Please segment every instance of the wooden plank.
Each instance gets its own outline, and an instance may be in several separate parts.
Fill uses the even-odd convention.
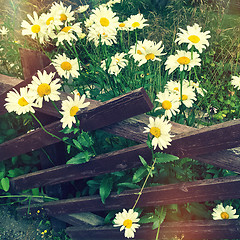
[[[108,101],[102,105],[95,107],[91,106],[91,104],[77,115],[80,120],[81,124],[81,128],[86,131],[95,130],[106,126],[142,113],[147,112],[151,110],[153,106],[144,89],[138,89]],[[36,150],[42,147],[50,145],[59,141],[58,139],[53,137],[46,133],[43,129],[40,128],[28,133],[14,139],[1,144],[0,147],[0,160],[4,160],[14,156]],[[67,135],[58,131],[62,130],[62,125],[59,120],[46,126],[45,125],[46,130],[57,136],[61,138]]]
[[[32,77],[38,71],[36,70],[41,70],[47,67],[51,62],[51,61],[46,55],[41,52],[34,50],[33,50],[21,48],[19,50],[20,54],[21,62],[23,69],[23,71],[24,79],[28,79]]]
[[[137,207],[144,207],[159,206],[173,204],[180,204],[192,202],[199,202],[212,201],[217,199],[220,200],[235,199],[240,198],[240,176],[233,176],[222,178],[201,180],[192,182],[188,182],[158,186],[145,188],[138,203]],[[28,206],[33,214],[39,207],[43,208],[48,215],[57,215],[84,212],[107,211],[115,209],[132,208],[136,200],[139,189],[137,190],[129,190],[119,194],[113,193],[107,198],[105,204],[102,203],[99,195],[63,200],[41,204],[42,205],[37,205],[25,206],[18,208],[19,212],[23,214],[28,212]]]
[[[165,222],[161,225],[159,239],[163,240],[178,239],[174,237],[182,238],[180,237],[183,236],[183,240],[187,240],[220,239],[240,239],[240,233],[239,229],[240,225],[240,220],[235,219],[231,220],[218,221],[212,220],[195,220],[191,221],[169,222]],[[72,240],[96,240],[94,239],[103,240],[122,240],[124,237],[124,233],[119,231],[119,228],[111,226],[102,226],[100,227],[70,227],[66,229],[66,233],[70,236]],[[141,226],[136,231],[134,239],[139,240],[151,240],[156,238],[156,234],[157,230],[152,230],[151,225],[146,224]]]
[[[82,164],[66,165],[62,165],[50,168],[27,174],[19,176],[15,178],[11,179],[11,186],[12,190],[18,192],[26,189],[49,185],[53,185],[69,181],[92,177],[102,174],[107,173],[119,171],[133,168],[138,167],[142,165],[139,159],[139,154],[146,159],[151,159],[151,153],[150,149],[146,145],[144,149],[139,145],[109,153],[97,156],[98,157],[92,158],[89,162]]]
[[[13,87],[21,82],[22,82],[22,80],[17,78],[11,77],[6,75],[0,74],[0,95],[4,93],[4,92],[8,92]],[[1,102],[2,104],[2,101]]]

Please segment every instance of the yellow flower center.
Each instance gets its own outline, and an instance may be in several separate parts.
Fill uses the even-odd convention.
[[[162,107],[166,110],[168,110],[172,108],[172,103],[168,100],[166,100],[162,102]]]
[[[224,219],[229,219],[229,214],[226,212],[222,212],[221,214],[221,218]]]
[[[138,22],[134,22],[132,25],[133,28],[136,28],[140,26],[140,23]]]
[[[70,32],[68,31],[71,30],[71,26],[66,26],[68,27],[64,27],[61,31],[65,32],[66,33]]]
[[[146,60],[153,60],[155,57],[156,56],[152,53],[150,53],[145,56]]]
[[[109,22],[110,23],[108,19],[104,17],[100,19],[100,24],[104,27],[105,27],[109,26]]]
[[[75,116],[76,114],[79,110],[80,109],[76,106],[73,106],[70,110],[70,116]]]
[[[141,55],[143,53],[139,50],[137,50],[137,54]]]
[[[161,130],[157,127],[151,127],[150,132],[154,137],[159,138],[161,135]]]
[[[51,21],[55,20],[54,19],[54,17],[50,17],[46,22],[46,25],[50,25]]]
[[[60,14],[60,21],[66,21],[67,20],[67,16],[64,14]]]
[[[176,87],[172,90],[179,91],[179,89],[180,88]]]
[[[182,97],[182,101],[189,99],[188,98],[188,96],[183,94]]]
[[[201,40],[200,39],[199,37],[195,35],[192,35],[188,37],[188,41],[189,40],[193,43],[197,43]]]
[[[49,95],[51,93],[51,89],[50,85],[46,83],[43,83],[39,85],[37,89],[38,95],[41,97],[46,96],[44,95]]]
[[[120,22],[119,27],[125,27],[125,23],[121,23]]]
[[[18,101],[18,104],[23,107],[24,106],[28,105],[29,104],[23,96],[22,99],[21,97]]]
[[[184,65],[189,64],[190,63],[190,59],[187,57],[184,56],[179,58],[178,57],[177,61],[179,64]]]
[[[126,219],[125,221],[124,219],[123,225],[127,228],[131,228],[132,224],[132,220],[128,219]]]
[[[72,67],[71,63],[70,63],[66,61],[61,63],[61,68],[66,71],[70,71],[72,68]]]
[[[34,33],[38,33],[40,30],[40,26],[36,24],[31,27],[31,31]]]

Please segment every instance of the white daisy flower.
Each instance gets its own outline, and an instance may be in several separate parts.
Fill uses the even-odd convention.
[[[190,71],[191,68],[195,66],[200,66],[201,64],[201,59],[199,58],[199,54],[195,52],[193,52],[193,56],[191,59],[191,52],[187,52],[183,50],[177,50],[177,54],[173,55],[170,55],[165,63],[165,70],[168,70],[169,68],[169,74],[171,74],[175,69],[179,67],[181,72],[182,71],[185,70]]]
[[[177,81],[170,80],[170,82],[169,80],[165,86],[165,90],[166,89],[171,92],[177,94],[179,94],[180,90],[180,83],[181,82]]]
[[[167,53],[162,53],[164,46],[162,46],[162,41],[161,41],[158,43],[148,40],[145,39],[143,42],[139,41],[137,43],[137,48],[136,45],[130,47],[129,54],[133,56],[135,60],[139,62],[138,66],[140,66],[146,63],[150,60],[153,61],[158,60],[156,61],[160,61],[162,60],[158,57]]]
[[[68,79],[71,75],[73,78],[77,78],[79,75],[79,66],[77,58],[73,59],[68,58],[64,52],[63,55],[58,54],[55,59],[52,60],[52,63],[56,69],[58,73],[61,77],[64,77]]]
[[[197,100],[196,95],[194,91],[194,88],[190,87],[192,86],[187,86],[183,84],[182,89],[182,103],[188,108],[192,107],[193,103],[193,102]],[[179,100],[181,100],[180,91],[180,90],[179,91],[179,95],[178,93]],[[179,89],[180,89],[180,84],[179,85]]]
[[[166,90],[162,93],[163,92],[159,92],[157,95],[157,99],[155,101],[159,102],[160,103],[160,107],[155,108],[155,111],[159,109],[164,109],[165,111],[164,115],[170,120],[172,116],[172,115],[176,115],[180,110],[179,109],[180,104],[179,99],[177,95],[173,93],[171,93],[167,90]]]
[[[144,23],[148,20],[144,19],[143,14],[139,13],[136,15],[132,15],[125,21],[127,28],[131,31],[135,30],[136,29],[143,29],[143,27],[150,25],[148,24]]]
[[[28,112],[30,112],[34,113],[36,111],[32,108],[36,106],[34,103],[34,101],[35,99],[30,95],[27,87],[23,87],[25,88],[20,88],[20,92],[19,92],[15,89],[13,89],[13,91],[8,92],[5,101],[8,102],[4,104],[5,107],[8,112],[15,112],[19,115],[24,114]]]
[[[55,29],[60,30],[61,26],[62,24],[63,26],[63,22],[58,19],[59,18],[54,17],[51,13],[46,13],[48,14],[43,13],[40,17],[41,21],[45,23],[47,31],[48,36],[53,39],[54,38],[56,37]]]
[[[85,12],[85,10],[86,12],[89,7],[89,5],[81,5],[83,6],[79,6],[79,7],[76,11],[76,12],[81,13]]]
[[[76,19],[72,16],[74,15],[74,11],[71,11],[71,5],[67,7],[65,7],[61,1],[58,5],[55,1],[50,9],[50,13],[57,19],[63,22],[68,22],[68,23],[73,21]]]
[[[127,60],[123,58],[127,55],[124,53],[116,53],[115,56],[113,56],[111,57],[111,61],[110,65],[108,69],[108,73],[110,74],[114,74],[116,77],[118,74],[122,69],[123,68],[128,64],[128,60]],[[103,60],[101,64],[101,68],[103,68],[103,70],[106,70],[106,60]]]
[[[1,36],[6,35],[8,35],[6,34],[10,31],[4,26],[0,29],[0,35],[3,35]]]
[[[162,150],[164,149],[162,148],[167,148],[168,145],[172,145],[169,143],[173,140],[170,138],[174,136],[172,135],[170,135],[171,126],[172,126],[168,121],[164,119],[164,115],[160,118],[158,117],[154,119],[155,118],[149,117],[149,122],[148,127],[144,127],[144,133],[149,132],[154,136],[152,140],[152,146],[154,147],[154,151],[155,150],[157,146]]]
[[[218,220],[231,219],[238,219],[239,215],[235,215],[236,213],[236,209],[233,209],[233,207],[228,205],[225,207],[224,208],[222,203],[220,204],[218,204],[213,210],[213,211],[212,215],[214,220]]]
[[[62,108],[60,108],[64,111],[60,111],[63,116],[60,122],[62,122],[62,128],[65,128],[67,125],[70,129],[71,128],[73,123],[76,123],[76,119],[75,116],[80,109],[85,108],[90,104],[90,102],[86,102],[84,103],[86,96],[84,95],[83,94],[81,98],[78,94],[74,94],[74,99],[73,99],[69,96],[67,96],[67,100],[62,101]]]
[[[100,28],[104,31],[108,31],[115,30],[118,26],[119,23],[118,22],[119,18],[115,16],[117,14],[113,12],[111,8],[104,7],[102,6],[98,6],[100,7],[93,10],[92,9],[93,14],[90,17],[90,19],[95,23],[93,24],[97,26],[94,28]]]
[[[122,2],[120,1],[122,0],[111,0],[107,2],[106,5],[106,6],[110,8],[111,7],[115,4],[118,3]]]
[[[128,29],[127,24],[126,26],[126,22],[119,22],[117,29],[118,30],[120,30],[125,31],[123,30],[127,31]]]
[[[197,82],[197,83],[191,80],[190,79],[190,84],[189,81],[185,80],[188,82],[188,85],[193,87],[197,92],[199,94],[203,96],[204,96],[204,93],[208,92],[204,89],[200,87],[199,82]]]
[[[100,41],[103,46],[104,44],[110,46],[117,42],[116,38],[117,34],[117,31],[115,29],[110,31],[105,31],[101,28],[96,28],[96,24],[95,27],[93,24],[93,26],[89,28],[89,32],[87,37],[89,41],[93,41],[96,47],[100,44],[99,43]]]
[[[240,77],[236,76],[232,76],[231,84],[235,87],[233,88],[237,88],[237,90],[240,90]]]
[[[139,222],[140,219],[138,217],[138,212],[134,212],[133,208],[128,211],[124,209],[123,208],[123,212],[120,212],[115,215],[114,223],[116,223],[112,226],[116,227],[120,227],[120,231],[125,230],[124,236],[127,238],[134,238],[134,234],[136,231],[136,229],[140,227],[140,225],[136,223]]]
[[[31,22],[31,24],[24,20],[22,21],[21,26],[21,27],[25,29],[22,30],[22,35],[31,35],[32,39],[34,39],[38,38],[40,43],[44,43],[45,40],[48,40],[48,35],[46,30],[46,26],[42,19],[39,19],[37,14],[34,10],[33,15],[33,17],[31,17],[28,13],[27,16]]]
[[[191,49],[192,45],[193,46],[201,53],[202,53],[202,49],[206,48],[206,46],[209,46],[208,38],[212,37],[209,35],[208,35],[210,32],[211,31],[201,32],[201,27],[197,24],[196,23],[192,26],[187,26],[187,31],[180,28],[179,28],[182,33],[177,33],[178,38],[174,41],[177,42],[179,43],[177,44],[188,43],[188,49]]]
[[[88,20],[87,18],[84,22],[85,27],[87,28],[91,27],[94,23],[94,21],[89,18]]]
[[[78,39],[74,34],[74,32],[78,35],[82,34],[82,30],[80,26],[81,23],[80,22],[75,24],[71,26],[66,26],[63,28],[61,30],[57,35],[57,41],[56,46],[57,46],[65,40],[71,45],[73,40],[77,41]]]
[[[44,70],[42,74],[41,71],[37,71],[37,76],[32,76],[33,81],[28,85],[29,90],[29,94],[33,96],[36,100],[36,104],[41,108],[42,107],[43,99],[46,101],[53,100],[51,101],[56,101],[60,100],[60,92],[56,91],[61,88],[61,84],[59,83],[60,79],[58,78],[54,80],[53,79],[55,75],[55,73],[49,73],[49,74]]]

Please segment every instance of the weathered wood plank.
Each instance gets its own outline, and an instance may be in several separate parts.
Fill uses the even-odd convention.
[[[11,77],[6,75],[0,74],[0,95],[4,93],[4,92],[8,92],[13,87],[21,82],[22,82],[22,80],[17,78]],[[2,104],[2,101],[1,102]]]
[[[222,221],[206,220],[193,220],[195,221],[169,222],[164,222],[161,226],[159,239],[164,240],[175,239],[176,235],[180,240],[182,235],[184,240],[188,240],[219,239],[240,239],[240,220],[226,220]],[[96,240],[94,239],[103,240],[122,240],[124,237],[123,232],[120,232],[119,229],[112,226],[103,226],[99,227],[82,227],[84,228],[76,227],[70,227],[66,229],[66,233],[70,236],[72,240]],[[134,239],[139,240],[151,240],[156,238],[156,234],[157,230],[152,230],[151,225],[142,225],[136,231]]]
[[[128,169],[133,167],[137,167],[141,165],[138,156],[141,155],[147,159],[151,159],[151,155],[149,153],[149,149],[145,143],[133,147],[119,151],[107,154],[104,156],[100,156],[85,164],[79,166],[74,164],[74,167],[62,165],[57,168],[51,168],[46,170],[24,175],[12,180],[12,184],[19,187],[19,191],[22,188],[29,188],[34,180],[35,183],[34,187],[41,186],[45,183],[48,184],[54,184],[72,180],[81,179],[85,177],[88,177],[105,173]],[[194,158],[199,154],[213,154],[212,152],[219,150],[219,148],[223,149],[233,145],[240,145],[239,136],[233,132],[237,130],[233,126],[239,127],[239,120],[235,120],[235,121],[222,124],[216,125],[203,129],[195,130],[191,132],[177,135],[173,140],[171,146],[163,152],[166,152],[175,155],[181,158],[184,157],[189,157]],[[228,169],[233,171],[240,172],[238,157],[239,156],[233,153],[232,156],[231,165],[229,166],[226,160],[226,156],[216,153],[217,159],[209,157],[207,155],[196,158],[200,161]],[[124,159],[128,159],[128,164],[122,165],[121,169],[117,168],[119,162],[112,160],[110,162],[111,156],[116,156],[116,160],[119,154],[120,160],[124,155]],[[106,171],[100,167],[104,160],[105,164],[102,166],[109,165],[112,169],[106,168]],[[219,135],[224,135],[224,131],[230,134],[225,134],[228,138],[219,138]],[[89,176],[89,169],[95,169],[94,173]],[[82,169],[81,173],[76,169]],[[217,149],[213,148],[217,145]]]
[[[166,205],[173,204],[180,204],[192,202],[199,202],[212,201],[218,199],[218,200],[235,199],[240,198],[240,176],[232,176],[230,177],[201,180],[192,182],[188,182],[151,187],[145,188],[138,203],[138,207],[145,207]],[[17,210],[23,214],[26,213],[29,207],[32,212],[36,212],[39,207],[41,207],[50,215],[55,215],[68,214],[82,212],[109,211],[109,210],[127,208],[132,208],[136,199],[139,190],[129,190],[119,194],[113,193],[106,199],[106,203],[102,204],[100,196],[90,196],[78,198],[63,200],[41,204],[42,205],[34,205],[21,207]]]
[[[93,107],[90,103],[89,107],[80,112],[77,116],[80,120],[81,124],[81,128],[86,131],[95,130],[106,126],[142,113],[150,111],[153,107],[153,106],[144,89],[141,88],[115,98],[97,107]],[[43,129],[40,128],[4,143],[0,144],[0,160],[4,160],[11,157],[21,154],[36,150],[42,147],[50,145],[59,141],[58,139],[53,137],[46,133]],[[61,138],[65,136],[62,132],[58,132],[63,129],[62,128],[60,121],[57,121],[45,126],[46,130],[57,136]]]
[[[97,156],[98,157],[92,158],[89,162],[82,164],[66,165],[62,165],[42,170],[28,174],[19,176],[15,178],[11,179],[11,184],[12,190],[19,192],[24,189],[34,188],[49,185],[53,185],[69,181],[82,179],[96,176],[101,174],[119,171],[133,168],[138,167],[142,165],[139,159],[139,154],[146,159],[151,159],[151,153],[150,149],[146,145],[144,149],[140,145],[129,147],[129,148]]]
[[[33,50],[21,48],[19,50],[21,60],[21,64],[23,68],[23,71],[24,79],[28,79],[32,77],[38,71],[36,70],[41,70],[47,67],[51,62],[51,61],[46,55],[41,52],[34,50]]]

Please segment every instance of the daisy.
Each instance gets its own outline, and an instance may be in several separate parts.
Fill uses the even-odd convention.
[[[228,205],[225,207],[224,208],[222,203],[220,204],[218,204],[213,210],[213,211],[212,215],[214,220],[232,219],[238,219],[239,215],[235,215],[236,211],[237,210],[232,208],[234,207]]]
[[[180,101],[182,98],[182,103],[188,108],[192,107],[193,103],[193,102],[197,100],[196,95],[194,91],[194,88],[190,86],[185,86],[187,85],[183,84],[182,89],[182,96],[180,96],[180,91],[179,91],[178,95]],[[179,83],[179,87],[180,89],[180,85]]]
[[[164,149],[162,148],[167,148],[168,145],[172,145],[169,143],[173,140],[170,138],[174,136],[172,135],[170,135],[171,126],[172,126],[169,122],[164,119],[164,117],[163,115],[160,119],[159,117],[155,118],[149,117],[149,122],[148,127],[144,127],[144,133],[149,132],[153,135],[152,144],[155,150],[157,146],[162,150]]]
[[[157,99],[155,101],[159,102],[160,103],[160,107],[157,107],[155,110],[155,111],[159,109],[164,109],[165,111],[164,115],[170,120],[172,116],[172,115],[176,115],[180,110],[179,109],[180,104],[179,99],[177,95],[173,93],[171,93],[167,90],[166,90],[162,93],[163,92],[159,92],[157,95]]]
[[[111,58],[111,62],[110,65],[108,69],[108,73],[110,74],[114,74],[116,77],[118,74],[122,69],[123,68],[128,64],[128,60],[124,59],[124,55],[125,56],[127,55],[124,53],[116,53],[114,57],[113,55]],[[103,68],[103,70],[106,70],[106,60],[103,60],[101,64],[101,68]]]
[[[178,42],[179,45],[183,43],[188,43],[188,49],[191,49],[192,45],[193,46],[201,53],[202,53],[202,49],[206,48],[206,46],[209,46],[208,38],[212,37],[209,35],[208,35],[210,32],[211,31],[201,32],[201,27],[197,24],[196,23],[192,26],[187,26],[187,31],[180,28],[179,28],[182,33],[177,33],[178,38],[174,41],[177,42]]]
[[[0,33],[3,37],[3,35],[8,35],[6,34],[10,31],[4,26],[0,29]]]
[[[58,30],[59,31],[61,27],[62,24],[63,26],[63,22],[61,21],[53,15],[50,13],[46,13],[48,14],[43,13],[40,17],[41,21],[45,23],[47,31],[48,36],[53,39],[54,38],[56,37],[55,30]]]
[[[98,6],[100,7],[93,10],[92,9],[93,13],[90,17],[90,18],[94,23],[95,26],[96,24],[96,28],[100,28],[104,31],[108,31],[108,29],[113,30],[117,28],[119,23],[118,22],[119,18],[115,16],[117,14],[113,12],[111,8],[104,7],[102,6]]]
[[[104,30],[100,28],[96,28],[96,24],[95,27],[93,24],[93,26],[89,28],[89,32],[87,37],[89,41],[93,41],[96,47],[100,44],[99,43],[100,41],[103,46],[104,44],[110,46],[117,42],[116,38],[117,32],[115,29],[111,31],[104,31]]]
[[[69,7],[65,7],[61,1],[58,5],[55,1],[50,9],[50,13],[57,19],[63,22],[68,22],[68,23],[73,21],[76,19],[72,16],[74,15],[74,11],[71,11],[71,4]]]
[[[57,41],[56,46],[57,46],[65,40],[71,45],[73,40],[77,41],[78,40],[76,36],[75,37],[74,32],[78,35],[80,35],[82,33],[82,29],[80,28],[80,24],[82,23],[78,22],[80,23],[75,23],[75,24],[71,26],[67,26],[63,27],[59,33],[58,33],[56,37],[57,37]]]
[[[176,81],[170,80],[170,82],[169,80],[165,86],[165,90],[166,89],[171,92],[177,94],[179,94],[180,90],[180,81]]]
[[[64,110],[59,112],[63,115],[63,116],[60,122],[62,122],[62,128],[65,128],[67,125],[70,129],[71,128],[73,123],[76,123],[76,119],[75,116],[80,109],[85,108],[90,104],[90,102],[86,102],[84,103],[86,96],[84,95],[83,94],[81,98],[78,94],[74,94],[74,99],[73,99],[69,96],[67,96],[67,100],[62,101],[62,110]]]
[[[120,230],[120,231],[125,230],[124,236],[127,238],[134,238],[134,234],[136,231],[136,229],[140,227],[140,225],[136,223],[139,222],[140,219],[138,217],[138,212],[134,212],[133,208],[128,211],[124,209],[123,208],[123,212],[120,212],[115,215],[114,224],[113,226],[116,227],[121,227]]]
[[[147,20],[145,19],[144,18],[142,14],[140,13],[136,14],[138,15],[133,15],[129,17],[126,21],[126,25],[130,31],[132,31],[136,29],[143,29],[143,27],[150,25],[145,23]]]
[[[56,69],[58,73],[61,77],[64,77],[68,79],[71,75],[73,78],[77,78],[79,75],[79,71],[78,73],[79,67],[79,66],[77,58],[73,59],[68,58],[64,52],[63,55],[58,54],[55,59],[52,60],[52,63]]]
[[[27,87],[23,87],[25,88],[20,88],[20,94],[16,89],[12,89],[15,91],[11,91],[7,93],[7,96],[5,100],[7,103],[4,104],[5,107],[8,112],[15,112],[19,115],[24,114],[28,112],[30,112],[34,113],[36,111],[32,108],[35,107],[34,100],[34,98],[30,95],[28,90]]]
[[[162,60],[158,57],[165,54],[166,53],[162,53],[164,46],[162,46],[162,41],[161,41],[158,43],[148,40],[145,39],[142,43],[139,41],[137,42],[141,45],[136,49],[136,46],[131,46],[129,53],[133,55],[134,59],[139,62],[138,66],[140,66],[146,63],[150,60],[153,61],[160,61]],[[135,52],[135,53],[132,52],[136,51]]]
[[[240,90],[240,77],[236,76],[232,76],[231,84],[235,87],[233,88],[238,88],[236,89]]]
[[[79,6],[79,7],[76,11],[76,12],[81,13],[85,12],[85,10],[86,12],[89,7],[89,5],[81,5],[83,6]]]
[[[33,17],[31,17],[28,13],[27,16],[31,22],[31,24],[24,20],[22,21],[21,26],[21,27],[25,29],[22,30],[22,35],[31,35],[32,39],[34,39],[38,38],[40,43],[44,43],[44,41],[48,39],[48,36],[46,30],[46,26],[42,20],[43,19],[39,19],[37,14],[34,10],[33,15]]]
[[[127,24],[126,26],[126,22],[119,22],[117,29],[120,30],[125,31],[123,30],[127,31],[128,29]]]
[[[181,72],[182,71],[185,70],[190,71],[191,68],[195,66],[200,66],[201,64],[201,59],[199,58],[199,54],[195,52],[193,52],[193,56],[191,59],[191,52],[187,52],[183,50],[177,50],[177,54],[173,55],[170,55],[165,63],[165,70],[168,70],[169,68],[169,74],[171,74],[175,69],[179,67]]]
[[[52,73],[46,74],[48,73],[44,70],[42,74],[41,71],[37,71],[37,76],[32,76],[33,81],[28,85],[29,90],[29,94],[33,96],[36,100],[36,104],[41,108],[42,107],[43,99],[46,101],[56,101],[60,100],[60,92],[56,91],[61,88],[61,84],[59,83],[60,79],[58,78],[54,80],[53,79],[55,75],[55,73],[50,72]]]
[[[204,91],[206,94],[207,91],[201,87],[199,86],[199,82],[197,82],[197,83],[191,80],[189,81],[191,82],[187,81],[189,86],[192,86],[197,93],[203,96],[204,96]]]

